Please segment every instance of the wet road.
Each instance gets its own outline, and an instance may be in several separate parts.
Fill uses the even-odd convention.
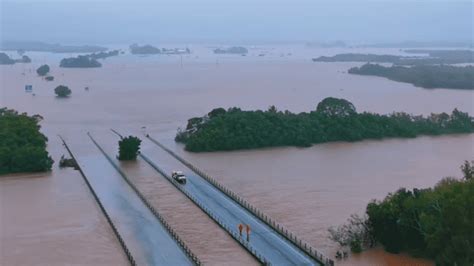
[[[230,227],[238,231],[238,225],[241,223],[250,225],[251,230],[250,239],[250,244],[273,265],[321,265],[301,250],[284,238],[262,221],[256,217],[192,171],[177,161],[173,163],[169,160],[162,160],[164,156],[172,157],[166,153],[157,146],[150,148],[150,143],[142,143],[148,148],[143,150],[141,154],[155,167],[162,169],[165,173],[169,173],[177,167],[185,173],[187,177],[187,183],[182,187],[188,192],[209,209],[222,221]],[[146,139],[142,142],[150,142],[150,140]],[[245,228],[242,236],[245,238]]]
[[[103,155],[76,156],[79,164],[83,170],[118,229],[130,249],[132,254],[139,265],[192,265],[190,260],[149,209],[143,203],[135,193],[123,179],[117,171]],[[99,152],[96,147],[89,141],[88,143],[83,143],[81,149],[85,149],[84,145],[88,146],[87,149],[96,149],[97,155]],[[74,154],[74,146],[72,146],[72,151]]]

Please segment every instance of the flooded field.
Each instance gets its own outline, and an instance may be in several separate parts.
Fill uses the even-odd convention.
[[[86,132],[90,131],[111,145],[109,128],[140,134],[145,126],[146,131],[237,192],[318,248],[328,254],[333,254],[336,246],[327,239],[327,227],[344,222],[351,213],[362,213],[367,203],[373,198],[381,199],[388,193],[402,186],[409,188],[432,186],[444,176],[460,176],[459,166],[463,160],[474,158],[474,135],[458,135],[344,143],[328,143],[306,148],[288,147],[237,152],[192,154],[186,152],[172,140],[177,128],[185,126],[187,119],[205,114],[213,108],[238,106],[244,109],[265,109],[271,105],[294,112],[314,110],[318,102],[328,96],[344,98],[354,103],[358,111],[385,113],[400,111],[425,115],[434,112],[450,112],[455,108],[474,114],[474,91],[439,89],[430,90],[375,77],[354,76],[346,73],[347,69],[360,63],[314,63],[309,59],[321,55],[332,55],[345,50],[321,50],[290,47],[252,47],[249,56],[215,56],[205,47],[191,47],[195,53],[182,59],[178,56],[158,56],[142,57],[127,55],[105,59],[102,69],[64,69],[58,67],[60,59],[69,55],[30,53],[33,63],[0,67],[0,105],[43,116],[43,130],[50,139],[50,150],[57,162],[63,152],[55,134],[61,134],[83,154],[88,154],[87,150],[81,151],[81,142]],[[73,213],[88,213],[77,218],[77,227],[93,224],[92,230],[99,230],[102,237],[89,241],[82,252],[71,243],[65,244],[72,230],[57,230],[51,248],[58,247],[65,252],[74,249],[78,257],[89,249],[97,253],[98,258],[113,260],[101,264],[116,265],[125,262],[119,246],[78,174],[69,170],[59,170],[55,164],[53,173],[40,178],[24,177],[0,178],[2,217],[4,213],[15,213],[20,217],[28,212],[7,209],[7,202],[12,205],[24,198],[31,198],[36,203],[52,201],[58,204],[41,204],[34,208],[25,202],[20,207],[35,210],[58,222],[56,229],[66,224],[62,217],[73,219],[74,215],[62,210],[62,203]],[[183,212],[197,208],[188,205],[182,195],[173,194],[162,181],[153,181],[156,175],[144,166],[128,165],[127,170],[151,197],[166,198],[170,201],[159,203],[169,219],[182,220],[180,213],[173,213],[174,203]],[[402,255],[390,255],[379,249],[348,258],[343,264],[354,265],[392,265],[401,264],[421,265],[429,262]],[[245,255],[237,255],[245,252],[230,243],[227,235],[222,235],[222,245],[217,242],[197,248],[210,261],[218,258],[215,252],[236,253],[227,259],[238,264],[249,264],[253,261]],[[21,224],[12,219],[2,219],[2,242],[29,230],[43,232],[37,221],[24,216]],[[55,81],[47,82],[36,75],[35,68],[44,63],[50,64]],[[179,229],[184,238],[198,246],[200,236],[184,222]],[[59,84],[70,86],[73,95],[67,99],[57,99],[52,91]],[[197,213],[196,222],[213,231],[215,225],[201,213]],[[15,258],[22,254],[10,253],[8,247],[2,249],[2,258]],[[400,50],[367,50],[363,52],[400,54]],[[24,244],[25,252],[42,252],[42,248]],[[54,255],[38,256],[43,264],[48,264]],[[26,84],[32,84],[34,95],[23,92]],[[74,258],[58,254],[58,263]],[[267,54],[263,57],[255,56],[263,51]],[[83,232],[80,236],[87,239],[89,235]],[[32,193],[39,186],[45,189]],[[116,256],[102,256],[108,252]],[[31,239],[40,239],[36,234]]]

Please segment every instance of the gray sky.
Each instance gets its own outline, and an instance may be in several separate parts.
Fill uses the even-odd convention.
[[[1,28],[0,37],[4,40],[31,40],[77,44],[81,43],[96,44],[109,44],[193,42],[248,43],[306,41],[327,41],[340,40],[369,43],[376,42],[399,42],[407,40],[424,41],[472,41],[473,31],[473,1],[401,0],[358,1],[278,0],[141,0],[130,1],[118,0],[89,0],[85,1],[69,0],[0,0]]]

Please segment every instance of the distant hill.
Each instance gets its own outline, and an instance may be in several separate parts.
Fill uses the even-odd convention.
[[[83,45],[75,46],[71,45],[51,44],[42,42],[30,41],[4,41],[0,43],[0,50],[13,50],[34,51],[43,52],[66,53],[89,53],[102,52],[107,50],[107,48],[99,46],[87,45]]]
[[[474,51],[470,50],[437,50],[415,49],[405,50],[405,52],[409,53],[428,54],[428,56],[408,56],[388,55],[366,54],[349,53],[343,54],[338,54],[334,56],[322,56],[312,59],[315,62],[365,62],[388,63],[392,63],[398,65],[424,65],[449,64],[474,63]]]

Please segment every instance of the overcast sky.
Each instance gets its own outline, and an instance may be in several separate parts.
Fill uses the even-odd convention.
[[[387,42],[399,42],[408,40],[423,41],[472,41],[473,31],[473,2],[450,0],[446,1],[432,0],[363,0],[343,1],[339,0],[325,1],[311,0],[168,0],[137,0],[133,1],[113,0],[89,0],[85,1],[69,0],[0,0],[1,27],[0,38],[4,40],[30,40],[76,44],[82,43],[95,44],[129,44],[135,42],[141,43],[200,42],[243,43],[321,41],[341,40],[360,43]]]

